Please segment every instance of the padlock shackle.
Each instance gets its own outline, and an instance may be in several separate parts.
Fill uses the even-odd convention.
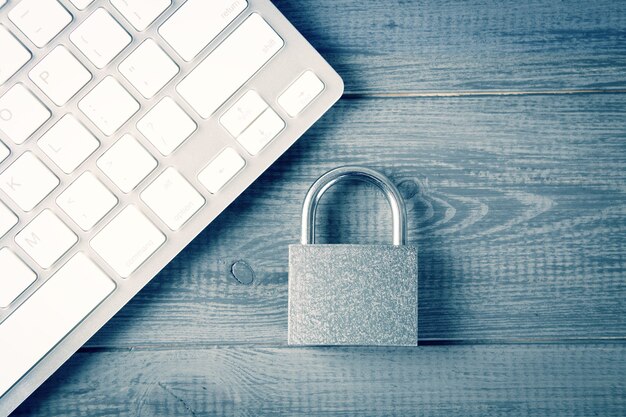
[[[315,222],[318,204],[326,191],[340,181],[347,179],[357,179],[365,181],[378,187],[385,195],[389,203],[392,213],[393,241],[393,245],[405,245],[406,241],[406,210],[402,196],[397,188],[390,179],[383,174],[375,170],[368,168],[356,166],[344,166],[332,170],[321,176],[310,188],[304,200],[302,212],[302,220],[301,243],[304,245],[315,244]]]

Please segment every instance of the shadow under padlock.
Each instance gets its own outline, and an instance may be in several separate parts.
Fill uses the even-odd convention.
[[[323,175],[310,188],[303,204],[301,244],[289,246],[289,288],[288,341],[290,345],[356,345],[379,346],[417,346],[417,306],[418,254],[417,247],[406,245],[406,211],[402,197],[393,183],[382,173],[368,168],[347,166],[335,169]],[[364,180],[380,188],[388,199],[393,214],[393,245],[315,244],[315,219],[318,204],[325,192],[339,181],[352,178]]]

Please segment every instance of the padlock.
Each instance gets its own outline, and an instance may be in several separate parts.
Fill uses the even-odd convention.
[[[320,177],[309,190],[303,204],[301,244],[289,245],[289,288],[288,341],[290,345],[358,345],[381,346],[417,346],[418,268],[418,247],[406,245],[406,211],[403,200],[397,188],[384,174],[368,168],[347,166],[335,169]],[[347,178],[362,179],[380,188],[386,196],[392,211],[393,245],[315,244],[315,221],[317,206],[323,194],[336,183]]]

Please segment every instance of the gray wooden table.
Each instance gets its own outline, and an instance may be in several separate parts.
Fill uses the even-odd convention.
[[[51,416],[373,415],[485,416],[489,415],[626,416],[626,2],[619,0],[569,1],[418,1],[282,0],[277,5],[345,77],[347,89],[341,102],[18,410],[16,415]],[[419,348],[287,348],[287,245],[297,241],[301,199],[310,183],[329,168],[356,163],[383,169],[399,185],[409,209],[410,241],[420,246]],[[382,196],[368,185],[349,184],[338,187],[324,199],[319,218],[320,236],[327,241],[387,242],[391,220]]]

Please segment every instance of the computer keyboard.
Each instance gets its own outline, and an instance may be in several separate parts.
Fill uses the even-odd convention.
[[[268,0],[0,0],[0,414],[8,414],[125,304],[339,99],[343,90],[342,80]]]

